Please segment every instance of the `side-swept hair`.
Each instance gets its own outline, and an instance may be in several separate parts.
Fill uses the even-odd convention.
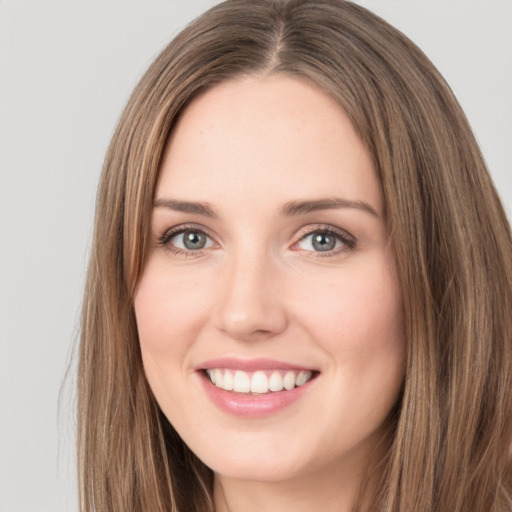
[[[81,512],[130,511],[212,511],[212,472],[190,452],[160,411],[144,376],[133,309],[133,293],[145,263],[154,190],[164,146],[180,114],[198,94],[224,81],[249,74],[282,74],[315,84],[342,105],[374,159],[385,202],[387,222],[405,306],[407,350],[406,372],[387,457],[371,510],[382,512],[503,512],[512,510],[510,453],[512,397],[512,240],[507,220],[467,120],[447,84],[424,54],[402,34],[363,8],[343,0],[228,0],[207,12],[182,31],[158,57],[137,86],[122,115],[107,154],[98,193],[95,228],[83,308],[78,383],[78,453]]]

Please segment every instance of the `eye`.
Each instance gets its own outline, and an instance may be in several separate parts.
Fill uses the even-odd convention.
[[[199,251],[213,246],[214,242],[206,233],[201,230],[193,228],[184,228],[186,229],[172,230],[164,234],[160,242],[170,250],[177,252]]]
[[[301,250],[322,253],[328,253],[332,252],[336,253],[345,249],[352,249],[355,245],[355,240],[346,233],[330,228],[328,229],[318,229],[307,234],[300,239],[296,244],[297,248]]]

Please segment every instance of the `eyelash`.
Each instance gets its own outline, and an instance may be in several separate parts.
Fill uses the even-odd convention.
[[[212,239],[205,230],[193,225],[181,225],[181,226],[167,230],[160,238],[159,236],[158,244],[171,254],[186,257],[193,257],[199,255],[202,251],[201,249],[197,250],[184,250],[173,246],[170,242],[173,238],[188,231],[202,234],[208,238]]]
[[[341,242],[342,246],[324,252],[320,251],[308,251],[312,256],[322,258],[332,257],[344,252],[352,251],[356,246],[356,239],[351,235],[345,231],[329,225],[318,225],[311,229],[307,229],[300,237],[298,241],[293,244],[294,247],[309,237],[317,234],[330,236]]]
[[[356,246],[356,239],[351,235],[345,231],[329,225],[318,225],[313,228],[305,230],[301,235],[299,239],[294,243],[292,247],[296,246],[310,236],[317,234],[331,236],[342,243],[342,247],[326,251],[307,251],[314,257],[331,257],[337,255],[341,252],[346,252],[354,250]],[[213,241],[213,239],[205,230],[194,225],[183,225],[167,230],[158,240],[158,245],[162,247],[171,254],[186,257],[192,257],[200,255],[204,249],[192,250],[185,250],[173,246],[170,242],[173,238],[188,231],[201,234]]]

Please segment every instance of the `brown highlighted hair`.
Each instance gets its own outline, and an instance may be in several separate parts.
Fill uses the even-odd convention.
[[[107,154],[98,193],[95,228],[83,308],[78,383],[78,457],[81,512],[134,511],[164,512],[212,511],[212,472],[190,452],[160,411],[144,376],[132,303],[133,292],[144,267],[154,190],[164,145],[180,114],[197,95],[223,81],[249,74],[282,74],[313,83],[335,99],[345,110],[374,159],[384,198],[389,234],[395,253],[405,308],[407,347],[406,374],[380,482],[369,510],[383,512],[503,512],[512,510],[510,446],[512,430],[512,244],[510,227],[468,123],[449,87],[425,55],[402,34],[364,8],[343,0],[228,0],[205,13],[176,37],[148,69],[125,108]]]

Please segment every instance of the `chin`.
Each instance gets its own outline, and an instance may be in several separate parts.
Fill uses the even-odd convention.
[[[294,479],[304,473],[296,464],[288,461],[267,460],[263,462],[260,460],[249,460],[241,458],[234,459],[229,458],[209,466],[216,475],[231,479],[246,481],[271,482],[281,482]]]
[[[188,440],[188,445],[198,458],[216,474],[232,479],[271,482],[285,481],[307,472],[306,455],[307,451],[302,448],[300,442],[286,443],[278,435],[271,439],[266,436],[240,436],[245,439],[234,440],[236,436],[231,437],[230,442],[225,442],[217,436],[217,444],[212,446],[212,438],[206,439],[199,443],[194,440]]]

